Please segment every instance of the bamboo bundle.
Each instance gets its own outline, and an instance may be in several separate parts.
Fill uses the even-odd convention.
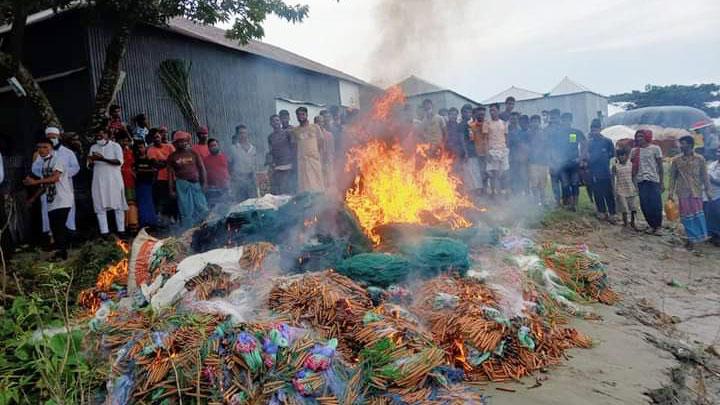
[[[567,349],[574,347],[590,348],[591,341],[576,330],[546,323],[535,313],[526,314],[521,318],[505,319],[497,308],[497,303],[491,290],[482,284],[470,280],[442,277],[427,282],[420,288],[413,311],[428,323],[436,343],[445,350],[447,363],[464,368],[467,379],[474,381],[490,380],[495,381],[517,380],[547,366],[559,363]],[[438,291],[458,297],[457,306],[453,308],[439,309],[434,304]]]
[[[584,299],[594,302],[599,302],[609,305],[613,305],[619,300],[619,296],[609,287],[606,270],[604,265],[597,256],[589,252],[586,246],[571,246],[546,243],[543,247],[541,254],[546,267],[552,269],[565,284],[580,295]]]
[[[332,271],[326,271],[307,275],[276,284],[269,294],[269,307],[277,312],[290,316],[295,323],[307,324],[326,338],[339,338],[341,345],[341,350],[345,355],[350,355],[353,344],[353,337],[358,328],[362,326],[361,320],[363,315],[372,307],[372,303],[366,291],[349,279]]]
[[[266,242],[258,242],[243,246],[243,253],[239,261],[241,267],[249,271],[259,271],[267,256],[271,253],[277,252],[277,248],[273,244]]]

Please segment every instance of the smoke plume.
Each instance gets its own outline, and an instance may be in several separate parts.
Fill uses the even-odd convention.
[[[381,0],[374,11],[380,38],[378,45],[371,53],[369,62],[376,70],[373,81],[383,86],[398,82],[410,75],[423,75],[443,62],[442,55],[457,38],[453,38],[452,33],[453,28],[462,24],[464,14],[469,8],[470,0],[448,0],[444,1],[432,0]]]

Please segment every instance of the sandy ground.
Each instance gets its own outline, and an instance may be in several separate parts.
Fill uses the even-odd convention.
[[[666,397],[658,402],[665,404],[720,404],[720,361],[717,354],[720,348],[720,248],[703,245],[696,254],[683,249],[681,240],[674,229],[666,229],[666,235],[661,237],[626,231],[622,228],[577,215],[569,221],[543,227],[535,236],[535,240],[549,240],[564,243],[585,243],[607,263],[612,287],[622,296],[622,302],[612,307],[597,305],[593,309],[604,318],[600,321],[575,320],[571,324],[595,339],[596,346],[589,350],[572,350],[568,361],[540,376],[542,385],[538,387],[534,378],[525,379],[522,384],[490,384],[487,389],[491,404],[645,404],[654,402],[646,393],[665,387]],[[510,392],[498,391],[497,387],[516,391]]]

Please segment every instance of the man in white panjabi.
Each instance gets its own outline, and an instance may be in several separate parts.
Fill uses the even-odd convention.
[[[80,165],[74,152],[61,144],[61,130],[56,127],[47,127],[45,131],[46,136],[52,143],[53,153],[62,164],[67,173],[69,180],[69,188],[73,188],[72,178],[80,172]],[[47,234],[51,232],[50,228],[47,201],[47,197],[44,193],[40,198],[41,202],[42,224],[42,231]],[[65,225],[69,231],[76,231],[76,210],[74,200]],[[31,168],[32,173],[38,177],[42,177],[42,172],[44,159],[38,155]]]
[[[121,167],[123,163],[123,154],[122,147],[109,139],[109,135],[105,129],[101,128],[96,131],[95,135],[96,143],[89,149],[88,164],[93,169],[92,192],[93,205],[98,221],[101,235],[109,235],[109,228],[107,216],[107,211],[114,211],[118,233],[125,233],[125,212],[128,208],[125,197],[124,185],[121,172]]]
[[[299,107],[296,112],[299,125],[292,129],[292,141],[297,147],[298,183],[298,193],[315,192],[319,193],[325,191],[325,183],[322,162],[323,133],[320,127],[309,122],[308,117],[308,110],[304,107]]]

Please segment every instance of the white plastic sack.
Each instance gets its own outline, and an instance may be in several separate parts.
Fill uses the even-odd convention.
[[[234,213],[258,210],[276,210],[290,201],[293,197],[289,195],[280,195],[278,196],[270,194],[266,194],[265,196],[258,198],[252,198],[235,205],[229,209],[229,213]]]
[[[241,269],[239,263],[241,257],[244,250],[242,246],[237,248],[217,249],[195,255],[186,258],[178,264],[177,271],[151,299],[151,304],[154,309],[158,309],[170,306],[176,302],[186,293],[185,284],[191,279],[199,275],[208,264],[212,264],[220,266],[224,272],[232,274],[240,275]]]

